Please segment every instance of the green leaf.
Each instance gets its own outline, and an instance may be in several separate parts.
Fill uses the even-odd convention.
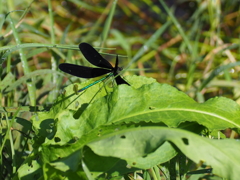
[[[79,135],[83,134],[101,125],[119,124],[126,123],[140,123],[144,122],[159,123],[163,123],[170,127],[177,127],[184,122],[196,122],[206,127],[210,130],[220,130],[228,128],[240,128],[240,106],[232,100],[222,97],[218,97],[211,99],[206,102],[201,104],[196,102],[185,94],[169,85],[165,84],[153,83],[152,84],[143,86],[137,89],[127,86],[120,86],[107,96],[100,99],[89,105],[81,115],[78,122],[79,131]]]
[[[37,179],[42,175],[41,168],[40,164],[35,160],[31,160],[31,164],[30,162],[26,162],[23,164],[21,166],[18,170],[16,175],[15,175],[13,179],[15,180],[22,179],[30,180],[33,179]]]
[[[133,167],[137,167],[143,169],[148,169],[158,164],[160,164],[164,163],[168,161],[177,155],[177,151],[173,148],[169,142],[166,142],[160,146],[153,152],[147,154],[147,156],[131,157],[125,159],[130,166]]]
[[[63,145],[70,142],[74,139],[79,138],[97,128],[103,125],[107,126],[112,124],[119,125],[125,123],[129,124],[148,123],[163,123],[169,127],[178,127],[181,123],[194,122],[202,125],[206,127],[210,130],[219,130],[229,128],[239,128],[240,124],[240,116],[239,105],[233,101],[226,98],[217,98],[211,99],[205,103],[199,104],[182,92],[166,84],[153,83],[144,85],[137,89],[124,85],[114,88],[113,92],[103,97],[100,93],[100,97],[90,104],[86,104],[91,101],[91,96],[87,93],[91,93],[92,89],[79,95],[73,95],[72,103],[64,94],[58,101],[62,98],[62,103],[52,108],[51,113],[46,114],[42,113],[41,121],[36,121],[41,124],[35,126],[43,132],[49,125],[45,126],[41,123],[49,121],[51,116],[55,121],[55,139],[50,139],[44,143]],[[74,111],[72,110],[68,110],[66,104],[74,104],[74,100],[79,102],[79,109]]]
[[[112,92],[113,90],[117,88],[116,86],[112,87],[107,86],[108,82],[112,80],[110,79],[105,83],[101,82],[91,87],[80,93],[76,94],[75,88],[77,87],[78,90],[94,82],[96,80],[91,79],[80,84],[78,83],[72,84],[65,88],[64,93],[60,95],[51,111],[59,112],[62,110],[68,109],[76,111],[80,111],[83,112],[86,107],[89,103],[93,103],[93,101],[95,101],[100,98],[107,95],[107,94]],[[148,78],[144,77],[139,78],[138,76],[127,76],[126,79],[131,85],[132,87],[137,88],[141,87],[144,84],[150,84],[156,82],[156,80],[152,78]]]
[[[0,83],[1,90],[2,90],[9,86],[13,83],[15,79],[14,75],[10,72],[9,72]]]
[[[213,173],[225,178],[232,179],[238,179],[239,175],[238,171],[240,167],[240,156],[239,152],[240,146],[240,142],[231,139],[217,140],[204,138],[200,136],[184,130],[159,127],[142,127],[138,128],[131,128],[115,132],[101,137],[101,139],[90,143],[87,145],[97,154],[103,156],[107,156],[118,157],[122,159],[131,159],[139,157],[144,157],[153,152],[166,141],[173,143],[177,147],[188,157],[196,163],[203,161],[205,162],[213,168]],[[140,168],[144,167],[139,167],[137,163],[133,165]]]
[[[72,171],[76,171],[78,168],[78,163],[81,157],[81,153],[78,151],[76,151],[66,158],[62,158],[61,160],[50,163],[50,165],[59,170],[63,171],[63,172],[67,171],[71,169]]]
[[[207,163],[216,168],[216,162],[212,158],[208,159],[208,155],[201,158],[191,154],[198,153],[201,155],[205,148],[205,155],[209,148],[213,148],[213,144],[208,145],[208,140],[204,141],[201,149],[196,144],[199,140],[194,135],[192,140],[192,133],[187,134],[186,142],[194,141],[197,148],[192,148],[195,152],[189,152],[185,150],[185,146],[181,145],[176,139],[182,137],[181,133],[175,132],[170,127],[179,128],[183,128],[188,130],[184,135],[189,131],[197,133],[201,132],[202,127],[215,133],[218,130],[229,128],[234,128],[239,129],[240,123],[240,116],[239,105],[233,101],[223,97],[211,99],[204,103],[198,103],[189,97],[184,93],[169,85],[157,83],[145,77],[130,76],[126,78],[133,86],[122,85],[112,88],[105,88],[110,91],[101,90],[99,93],[98,84],[79,94],[75,94],[73,85],[66,88],[66,93],[60,96],[52,109],[48,113],[44,112],[38,114],[33,121],[34,128],[42,141],[36,141],[40,146],[41,160],[45,163],[54,163],[54,169],[64,170],[73,169],[77,169],[76,165],[82,163],[81,159],[74,158],[78,162],[75,164],[71,164],[72,154],[80,150],[83,158],[86,152],[82,150],[85,145],[89,144],[95,154],[102,155],[99,157],[96,156],[95,160],[108,161],[109,156],[117,158],[117,162],[124,160],[132,167],[147,169],[170,160],[177,154],[176,149],[170,143],[174,143],[183,153],[196,162],[200,160],[207,160]],[[131,138],[127,138],[124,144],[120,144],[114,140],[114,144],[99,145],[100,151],[97,146],[89,142],[100,143],[106,139],[113,138],[121,132],[136,132],[138,126],[147,126],[149,131],[138,134],[140,141],[134,136],[134,143]],[[159,134],[154,130],[163,126],[169,127],[169,133],[164,129],[165,136],[162,137],[162,133]],[[97,170],[87,159],[83,159],[87,166],[86,171]],[[171,139],[164,137],[170,133],[176,135],[175,139]],[[111,162],[105,169],[106,170],[112,166]],[[78,101],[78,107],[72,105]],[[225,160],[229,158],[226,153]],[[125,133],[121,138],[125,139]],[[144,81],[148,83],[143,85]],[[144,137],[139,136],[142,134]]]

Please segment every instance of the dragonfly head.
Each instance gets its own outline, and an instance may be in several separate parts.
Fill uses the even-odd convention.
[[[124,69],[122,67],[118,67],[118,71],[122,71]]]

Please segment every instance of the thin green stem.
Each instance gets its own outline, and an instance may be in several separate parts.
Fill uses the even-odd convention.
[[[54,17],[52,7],[51,0],[48,0],[48,8],[50,20],[50,25],[51,29],[50,33],[51,37],[51,43],[54,44],[56,43],[55,37],[54,24]],[[56,69],[57,71],[57,63],[53,55],[51,58],[51,69],[55,71]],[[58,91],[54,90],[50,93],[49,98],[51,102],[55,99],[56,99],[57,92]],[[52,76],[52,82],[53,84],[57,84],[57,76],[58,75],[54,74]]]
[[[29,92],[30,105],[34,106],[35,104],[36,106],[36,98],[35,91],[36,93],[35,87],[33,83],[34,82],[33,78],[29,78],[31,79],[27,82],[28,93]],[[19,52],[20,58],[22,65],[25,76],[26,75],[31,72],[30,71],[28,64],[27,59],[24,52],[22,48],[18,50],[20,51]],[[10,23],[11,29],[12,29],[15,40],[16,40],[17,46],[19,46],[21,45],[21,41],[19,37],[18,32],[16,30],[14,22],[12,18],[11,19],[11,14],[9,14]]]
[[[108,17],[104,26],[102,37],[102,41],[105,42],[107,38],[109,31],[113,18],[113,17],[115,13],[114,13],[116,8],[117,0],[114,0],[112,3],[112,4],[109,15],[108,16]]]

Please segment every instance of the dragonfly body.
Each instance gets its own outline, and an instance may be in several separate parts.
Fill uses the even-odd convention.
[[[108,74],[108,75],[83,88],[79,90],[79,92],[84,90],[106,79],[111,76],[114,76],[116,81],[117,85],[124,84],[130,85],[123,79],[123,78],[118,75],[119,71],[122,69],[118,67],[118,55],[115,63],[115,67],[114,67],[105,59],[90,45],[86,43],[81,43],[80,45],[79,43],[79,48],[86,59],[92,64],[100,68],[97,68],[89,67],[71,64],[67,63],[63,63],[59,65],[59,69],[67,73],[78,77],[85,78],[92,78],[104,75],[104,74]]]
[[[78,91],[79,92],[81,92],[94,85],[106,79],[111,76],[113,76],[113,73],[111,73],[106,76],[94,82],[87,86],[86,86]]]

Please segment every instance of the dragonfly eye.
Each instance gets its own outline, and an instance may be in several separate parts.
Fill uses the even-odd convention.
[[[118,71],[122,71],[124,69],[122,67],[118,67]]]

